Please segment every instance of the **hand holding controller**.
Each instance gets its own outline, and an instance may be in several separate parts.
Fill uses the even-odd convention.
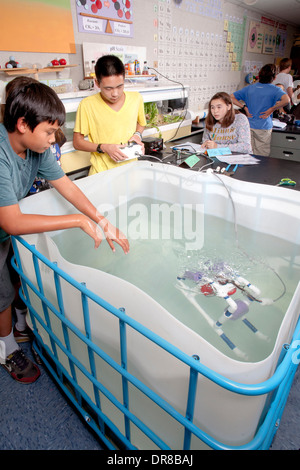
[[[138,157],[143,155],[142,150],[142,146],[133,142],[124,147],[119,149],[127,156],[127,160],[134,159],[138,158]]]

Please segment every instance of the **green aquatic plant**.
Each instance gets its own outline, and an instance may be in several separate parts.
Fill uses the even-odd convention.
[[[159,114],[158,108],[156,102],[150,102],[144,104],[144,108],[147,125],[145,126],[148,128],[156,128],[159,133],[160,138],[161,137],[161,133],[159,127],[157,126],[178,122],[184,119],[182,116],[169,114],[163,115]]]

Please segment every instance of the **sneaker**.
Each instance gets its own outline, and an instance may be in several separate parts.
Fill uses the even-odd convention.
[[[11,354],[6,358],[6,363],[1,365],[6,369],[13,379],[19,382],[27,384],[32,383],[37,380],[40,375],[40,371],[36,364],[34,364],[31,360],[27,358],[22,350],[18,349]]]
[[[13,327],[13,329],[14,337],[17,343],[27,342],[29,341],[33,341],[34,337],[33,331],[32,331],[28,325],[27,325],[25,329],[26,330],[21,331],[17,330],[16,326]]]

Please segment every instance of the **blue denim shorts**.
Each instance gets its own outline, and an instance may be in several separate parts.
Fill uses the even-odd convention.
[[[9,239],[0,244],[0,312],[8,308],[12,303],[15,297],[15,289],[12,282],[11,274],[13,269],[10,264],[12,255],[11,240]]]

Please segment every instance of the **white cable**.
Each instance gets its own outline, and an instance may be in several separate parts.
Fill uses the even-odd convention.
[[[234,224],[235,238],[237,248],[252,262],[254,261],[252,257],[239,245],[238,234],[237,220],[236,213],[235,205],[231,194],[227,186],[219,176],[211,169],[207,170],[207,172],[214,175],[222,184],[225,188],[227,192],[231,202],[233,211]],[[277,301],[285,295],[286,291],[286,286],[283,280],[275,270],[274,268],[273,268],[269,265],[261,260],[260,259],[260,263],[272,271],[277,277],[281,283],[283,288],[283,291],[281,295],[276,298],[272,300],[273,303]]]

